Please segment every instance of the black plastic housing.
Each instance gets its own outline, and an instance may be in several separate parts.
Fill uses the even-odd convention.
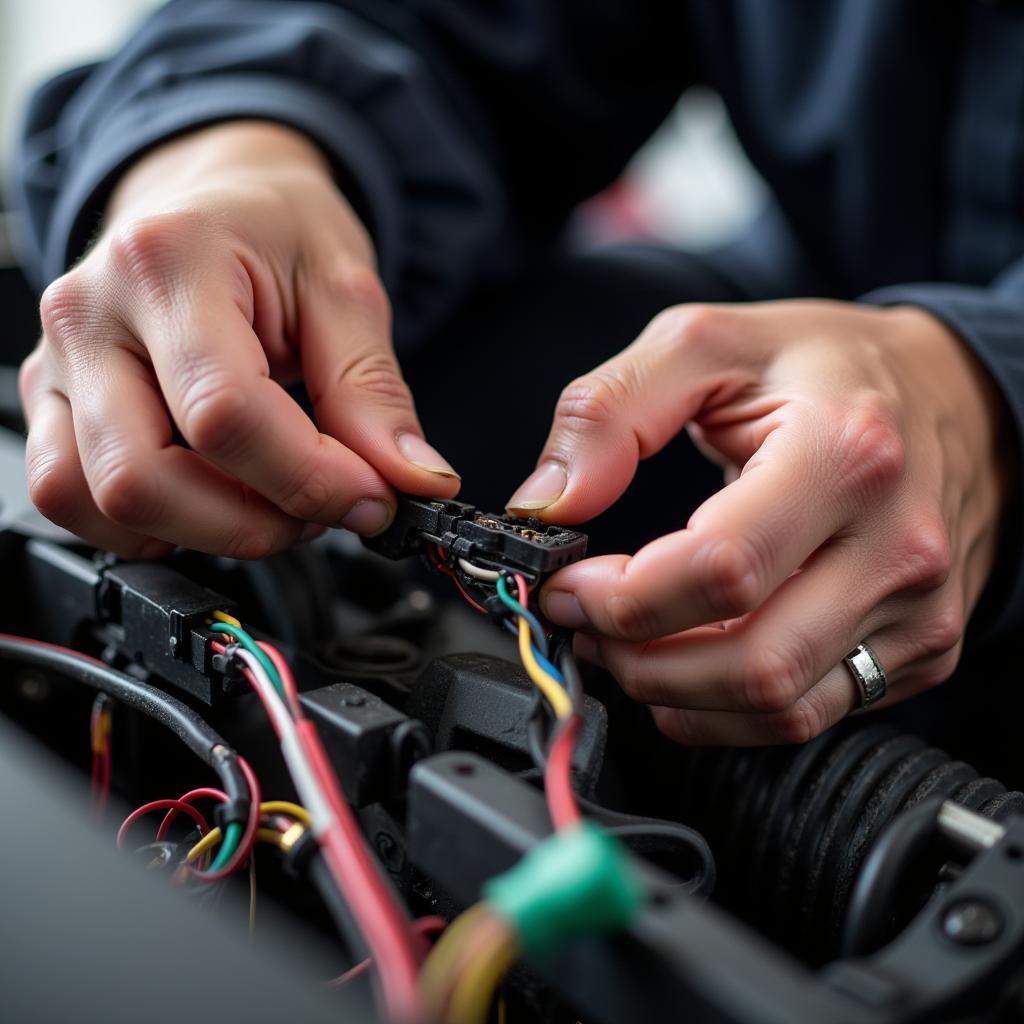
[[[587,536],[582,533],[545,523],[535,518],[523,519],[504,514],[483,513],[470,504],[454,501],[424,499],[402,496],[399,501],[395,520],[383,534],[363,540],[369,549],[395,560],[423,553],[429,543],[438,545],[448,557],[467,559],[488,568],[516,570],[538,579],[586,556]]]

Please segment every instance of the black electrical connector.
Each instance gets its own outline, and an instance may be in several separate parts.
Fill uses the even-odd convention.
[[[466,559],[483,568],[523,573],[533,582],[585,557],[588,537],[580,532],[548,524],[534,518],[522,519],[510,515],[483,513],[470,504],[448,500],[435,500],[401,496],[394,521],[384,533],[364,540],[364,544],[373,551],[395,560],[425,553],[429,545],[437,545],[448,559]]]

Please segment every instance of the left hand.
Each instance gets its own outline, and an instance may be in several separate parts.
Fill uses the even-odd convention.
[[[608,668],[631,696],[652,706],[661,731],[681,742],[739,744],[807,741],[859,706],[859,694],[843,657],[862,641],[869,643],[888,675],[890,704],[946,680],[958,662],[966,622],[991,572],[1011,479],[1001,444],[1005,412],[1000,394],[967,347],[940,321],[916,307],[883,309],[820,301],[789,301],[742,306],[679,306],[663,312],[630,347],[564,389],[538,469],[508,504],[511,511],[561,523],[583,522],[611,505],[627,488],[638,464],[687,426],[700,449],[725,467],[727,485],[698,508],[684,529],[655,540],[635,554],[595,557],[557,572],[541,594],[541,608],[553,622],[578,630],[577,653]]]

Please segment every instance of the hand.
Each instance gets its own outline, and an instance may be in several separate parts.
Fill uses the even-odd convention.
[[[48,288],[41,303],[43,338],[22,367],[20,382],[28,422],[27,467],[32,499],[46,516],[97,546],[131,557],[157,556],[177,545],[244,558],[257,558],[335,525],[369,535],[384,529],[394,515],[394,489],[450,497],[458,490],[457,474],[424,439],[390,343],[389,310],[368,236],[334,185],[326,161],[304,136],[272,124],[234,123],[206,129],[160,147],[132,167],[112,196],[106,228],[83,262]],[[302,376],[316,411],[319,430],[281,385]],[[173,443],[172,422],[189,446]]]
[[[795,301],[744,306],[682,306],[665,311],[626,350],[564,389],[538,469],[510,501],[509,509],[562,523],[582,522],[612,504],[626,489],[638,464],[687,426],[701,449],[726,467],[727,485],[696,510],[684,529],[656,540],[634,554],[593,558],[562,570],[548,582],[540,606],[553,622],[578,630],[577,653],[608,668],[632,697],[654,706],[658,727],[679,742],[741,744],[807,741],[860,703],[843,656],[867,640],[889,676],[889,704],[945,680],[958,662],[964,627],[992,568],[1010,472],[1001,463],[1002,399],[966,347],[932,315],[910,306],[883,310],[836,303]]]

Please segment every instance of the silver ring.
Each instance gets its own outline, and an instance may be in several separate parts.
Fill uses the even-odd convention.
[[[843,659],[854,677],[861,697],[861,707],[866,708],[882,699],[887,691],[887,679],[886,674],[871,648],[865,643],[861,643]]]

